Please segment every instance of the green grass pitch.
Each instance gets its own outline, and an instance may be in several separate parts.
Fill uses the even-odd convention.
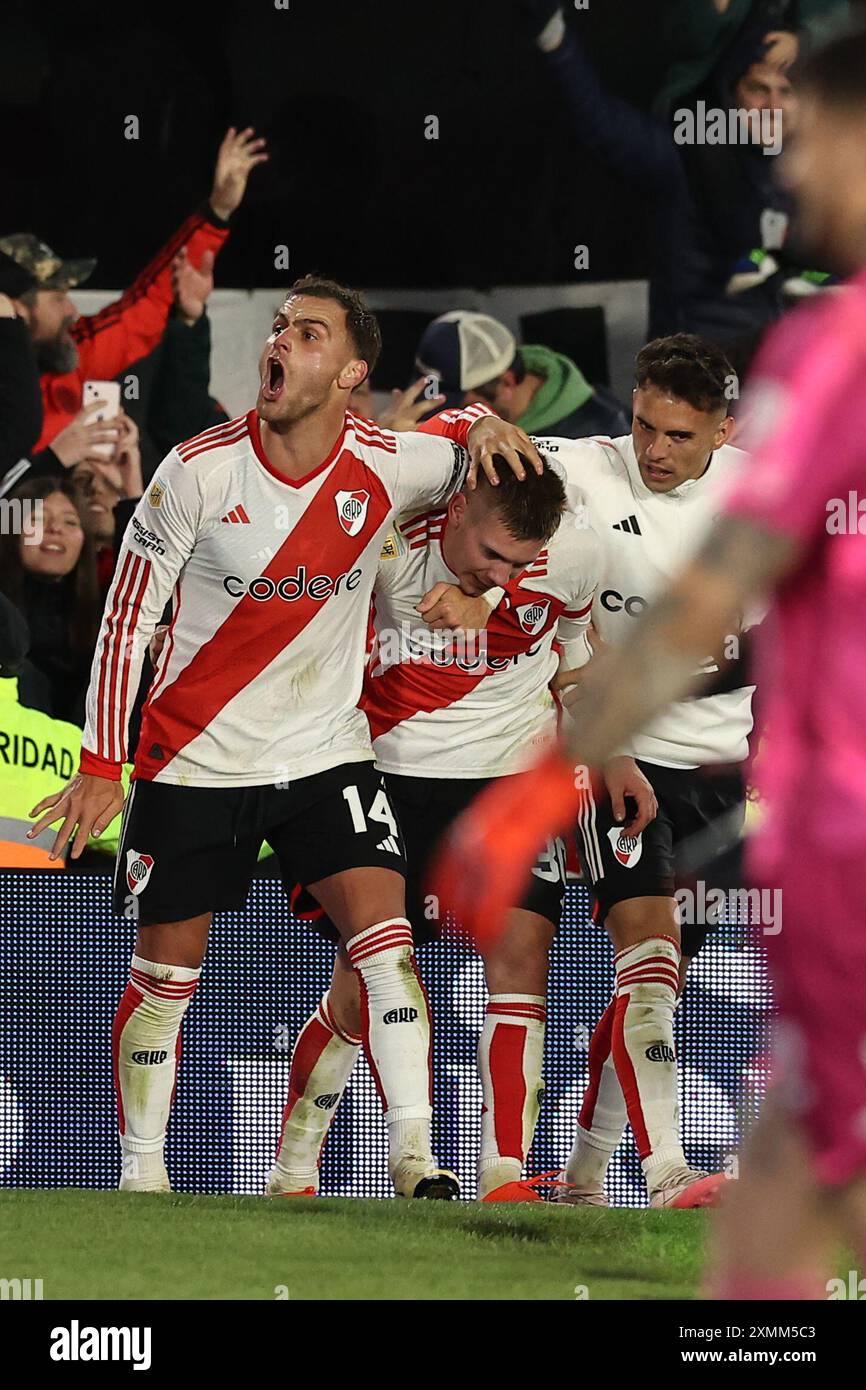
[[[45,1299],[458,1300],[690,1299],[698,1296],[709,1213],[561,1208],[545,1203],[531,1205],[325,1199],[283,1199],[99,1192],[76,1189],[40,1190],[0,1190],[0,1276],[42,1278]]]

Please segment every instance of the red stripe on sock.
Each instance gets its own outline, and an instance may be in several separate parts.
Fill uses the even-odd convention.
[[[198,981],[180,982],[159,979],[146,973],[133,968],[130,973],[131,979],[142,992],[167,999],[182,999],[191,997],[197,987]]]
[[[631,1125],[638,1154],[642,1161],[650,1155],[651,1147],[644,1117],[636,1075],[625,1043],[624,1032],[625,1017],[630,996],[626,993],[617,995],[612,1034],[612,1049],[617,1076],[623,1091],[629,1121]]]
[[[277,1159],[281,1148],[287,1122],[296,1104],[304,1096],[311,1074],[336,1032],[314,1015],[310,1018],[298,1037],[292,1057],[287,1100],[283,1112],[277,1150]]]
[[[678,955],[681,955],[681,946],[679,941],[672,937],[664,934],[645,939],[647,940],[662,941],[666,941],[673,945],[676,949]],[[635,945],[629,946],[616,953],[614,957],[614,963],[618,961],[625,955],[637,949],[638,945],[643,943],[636,943]]]
[[[588,1055],[589,1080],[577,1121],[585,1131],[591,1131],[594,1114],[599,1092],[603,1068],[610,1054],[612,1042],[612,1034],[616,1002],[614,997],[610,1002],[601,1017],[591,1037]]]
[[[676,972],[671,973],[654,970],[650,972],[632,973],[622,977],[617,977],[617,990],[630,989],[638,985],[657,983],[665,984],[676,993],[679,981]]]
[[[495,1026],[489,1048],[489,1067],[493,1097],[494,1127],[498,1152],[503,1157],[512,1157],[523,1162],[523,1113],[526,1097],[526,1086],[523,1071],[523,1060],[527,1034],[526,1026],[502,1023]]]
[[[492,1017],[515,1018],[527,1019],[531,1021],[545,1023],[547,1018],[546,1010],[543,1006],[508,1004],[494,1004],[488,1003],[486,1010],[487,1015]]]
[[[114,1083],[118,1112],[119,1131],[122,1136],[125,1132],[125,1120],[119,1074],[119,1055],[121,1035],[126,1024],[143,1000],[143,995],[132,984],[128,984],[120,1001],[112,1024],[112,1050]]]
[[[409,926],[401,924],[385,927],[369,936],[363,933],[347,942],[346,947],[350,959],[353,964],[380,951],[400,946],[413,944],[412,934]]]
[[[413,944],[411,933],[407,932],[401,934],[383,938],[367,946],[363,945],[353,951],[351,945],[347,948],[351,964],[356,967],[362,962],[393,949],[412,948]]]
[[[317,1012],[322,1022],[331,1030],[334,1035],[350,1045],[359,1046],[362,1038],[351,1035],[339,1027],[337,1023],[330,1005],[327,994],[320,1002]]]

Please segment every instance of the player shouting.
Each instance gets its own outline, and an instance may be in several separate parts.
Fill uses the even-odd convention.
[[[494,922],[544,836],[554,832],[575,803],[572,755],[595,765],[688,688],[697,660],[722,642],[734,616],[756,595],[775,589],[775,605],[758,643],[774,666],[767,670],[767,736],[760,767],[768,816],[751,849],[753,875],[783,892],[784,925],[767,943],[779,1007],[775,1079],[735,1191],[723,1210],[715,1292],[738,1299],[824,1298],[830,1261],[843,1241],[866,1259],[866,832],[866,670],[863,635],[866,577],[863,488],[866,483],[866,215],[866,29],[838,36],[802,70],[803,120],[796,148],[785,156],[786,175],[798,199],[802,237],[844,274],[857,273],[839,293],[797,311],[774,331],[755,364],[749,443],[755,451],[751,467],[701,551],[640,622],[626,647],[611,650],[586,679],[593,695],[568,758],[559,754],[513,787],[486,792],[462,827],[443,875],[450,899]],[[472,874],[471,894],[458,891],[468,866]]]
[[[389,796],[405,835],[408,862],[407,909],[417,942],[435,938],[442,924],[436,902],[424,895],[429,861],[442,834],[489,780],[502,778],[556,737],[556,705],[548,686],[558,666],[554,640],[563,645],[568,664],[577,667],[590,657],[586,634],[597,576],[597,540],[581,515],[568,511],[559,466],[555,464],[522,482],[507,474],[495,489],[482,477],[475,492],[461,491],[446,505],[401,519],[383,549],[374,596],[375,644],[363,695],[378,767],[385,772]],[[538,1200],[536,1192],[519,1181],[537,1122],[541,1095],[549,951],[560,915],[564,891],[564,846],[549,840],[504,915],[505,932],[483,954],[489,997],[478,1052],[483,1097],[479,1192],[487,1200]],[[357,1058],[360,1024],[358,980],[346,951],[339,949],[331,988],[299,1036],[293,1059],[278,1155],[267,1186],[271,1194],[293,1195],[318,1191],[318,1163],[330,1121]],[[631,794],[640,804],[633,830],[638,835],[655,810],[651,789],[630,758],[616,758],[605,771],[617,801]],[[442,627],[448,624],[446,586],[456,584],[469,597],[503,586],[503,600],[492,614],[483,598],[462,605],[461,626],[487,627],[473,643]]]
[[[197,986],[213,910],[242,908],[263,838],[275,849],[286,884],[305,883],[336,925],[365,996],[364,1043],[379,1079],[389,1132],[391,1173],[400,1195],[452,1196],[457,1184],[439,1170],[430,1150],[429,1012],[414,966],[411,931],[405,916],[403,843],[380,774],[374,769],[367,720],[359,711],[369,604],[380,551],[394,513],[442,504],[463,480],[465,443],[475,463],[491,469],[494,451],[523,475],[518,448],[540,469],[541,462],[525,435],[473,406],[448,419],[449,439],[394,435],[346,412],[350,393],[374,366],[381,345],[377,322],[358,295],[331,281],[307,278],[292,286],[260,358],[261,383],[255,410],[172,449],[129,523],[93,663],[80,772],[63,792],[40,803],[34,833],[62,817],[55,854],[78,826],[73,856],[116,815],[123,799],[118,781],[144,649],[168,599],[173,596],[173,618],[146,703],[115,877],[115,906],[139,922],[130,980],[114,1021],[113,1048],[125,1189],[166,1190],[164,1140],[180,1055],[180,1023]]]

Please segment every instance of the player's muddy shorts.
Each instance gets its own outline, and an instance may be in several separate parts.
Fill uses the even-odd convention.
[[[436,901],[429,896],[429,874],[442,837],[487,784],[486,779],[433,779],[389,774],[385,778],[405,836],[407,858],[407,913],[417,942],[436,939],[442,924]],[[521,900],[514,905],[546,918],[558,927],[566,887],[564,842],[558,839],[548,842],[535,864]]]
[[[700,906],[715,900],[712,889],[725,888],[727,872],[739,877],[738,839],[744,816],[744,786],[740,772],[669,768],[638,760],[638,766],[654,788],[658,804],[657,816],[638,837],[630,836],[614,820],[608,796],[597,800],[590,789],[582,791],[577,826],[577,843],[585,878],[595,900],[595,918],[603,923],[610,909],[619,902],[646,896],[671,896],[684,886],[693,890],[695,909],[691,923],[683,911],[682,946],[684,956],[695,956],[713,925],[712,914]],[[736,866],[726,867],[718,860],[721,847],[729,846],[726,858],[733,856]]]
[[[814,1155],[817,1180],[836,1186],[866,1177],[866,862],[862,849],[841,854],[825,845],[818,850],[799,833],[788,839],[785,866],[775,878],[765,872],[756,881],[767,890],[781,893],[781,921],[775,921],[773,934],[764,936],[778,1013],[775,1031],[773,1089],[776,1099],[801,1128]]]
[[[382,867],[406,875],[402,835],[385,788],[384,778],[371,761],[345,764],[286,784],[243,788],[201,788],[146,781],[134,781],[125,813],[114,881],[114,910],[145,925],[177,921],[216,910],[238,910],[244,906],[263,840],[273,848],[287,893],[349,868]]]

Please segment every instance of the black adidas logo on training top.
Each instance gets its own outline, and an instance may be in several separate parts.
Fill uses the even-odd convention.
[[[613,524],[613,528],[628,533],[636,535],[642,534],[636,515],[632,515],[622,520]]]

